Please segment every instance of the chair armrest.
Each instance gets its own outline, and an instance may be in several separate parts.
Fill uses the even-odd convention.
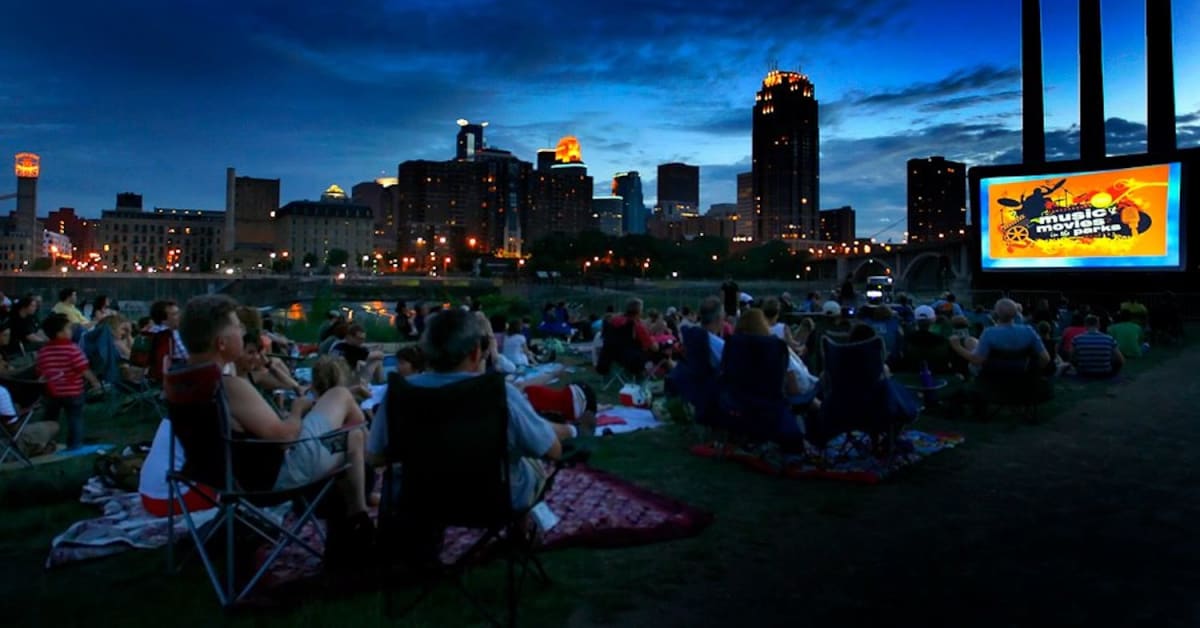
[[[341,453],[346,451],[348,434],[353,431],[366,428],[366,424],[358,424],[351,426],[347,426],[313,437],[290,440],[240,439],[227,439],[231,442],[243,445],[289,447],[306,442],[317,441],[332,453]]]

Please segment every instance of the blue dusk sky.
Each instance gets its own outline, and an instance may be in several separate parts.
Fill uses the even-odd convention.
[[[147,206],[224,209],[224,169],[231,165],[244,175],[282,179],[282,201],[315,197],[333,182],[348,190],[354,183],[394,173],[402,160],[452,158],[457,118],[490,122],[485,141],[529,161],[564,134],[577,136],[599,193],[606,193],[613,173],[640,170],[648,204],[654,202],[656,164],[677,160],[701,166],[701,206],[735,201],[735,174],[749,169],[751,109],[763,75],[773,66],[808,74],[821,104],[821,206],[854,205],[861,236],[897,237],[904,230],[905,160],[938,153],[973,165],[1016,162],[1020,155],[1019,0],[955,1],[696,0],[580,2],[452,0],[239,1],[205,0],[78,2],[12,3],[0,21],[0,156],[29,150],[42,155],[39,214],[67,205],[90,217],[113,205],[117,191],[142,192]],[[1144,2],[1102,1],[1107,129],[1110,153],[1140,152],[1145,142]],[[1043,0],[1043,19],[1048,147],[1052,160],[1076,157],[1077,93],[1077,1]],[[1200,146],[1200,68],[1200,18],[1200,0],[1174,0],[1174,43],[1179,145]],[[0,176],[0,196],[16,186],[11,176]]]

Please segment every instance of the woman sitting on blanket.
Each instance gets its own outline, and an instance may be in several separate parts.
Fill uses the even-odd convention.
[[[812,375],[799,357],[789,349],[789,363],[784,382],[784,391],[791,398],[793,405],[811,405],[814,409],[820,406],[820,402],[816,397],[818,379]],[[751,308],[742,314],[738,320],[735,333],[762,336],[773,336],[767,320],[762,310],[755,308]]]

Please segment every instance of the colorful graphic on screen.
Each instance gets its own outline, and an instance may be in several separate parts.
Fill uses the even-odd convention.
[[[981,265],[984,270],[1051,269],[1057,268],[1088,269],[1180,268],[1180,163],[1174,163],[1110,170],[1047,175],[984,178],[980,182],[981,204]]]

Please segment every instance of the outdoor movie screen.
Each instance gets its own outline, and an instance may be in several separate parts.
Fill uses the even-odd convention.
[[[1142,269],[1181,270],[1180,162],[1155,165],[1057,174],[993,177],[980,179],[981,270],[1102,269]]]

